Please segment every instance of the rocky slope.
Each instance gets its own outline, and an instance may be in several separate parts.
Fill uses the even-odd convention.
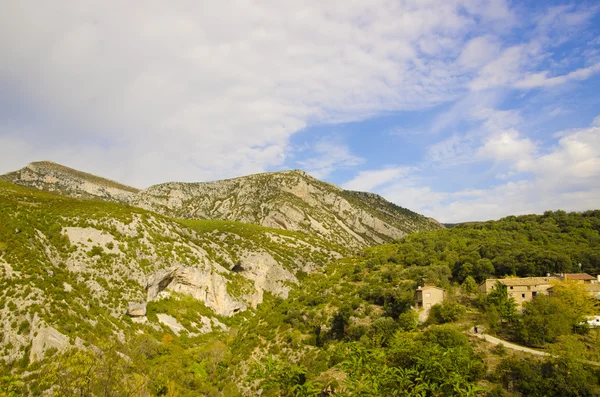
[[[9,173],[0,176],[0,180],[3,180],[17,184],[63,195],[76,198],[100,199],[108,201],[127,203],[139,190],[135,188],[121,184],[117,182],[73,169],[59,164],[48,161],[32,162],[20,170]]]
[[[11,182],[74,197],[95,198],[126,203],[171,217],[187,219],[213,219],[243,222],[280,229],[303,232],[323,239],[331,243],[355,249],[396,239],[413,232],[431,230],[443,227],[436,222],[404,208],[397,206],[374,194],[348,191],[316,179],[301,171],[289,171],[259,174],[219,181],[199,183],[183,183],[173,182],[156,185],[141,191],[101,178],[52,163],[42,162],[31,164],[19,171],[4,175],[2,178]]]
[[[266,292],[285,298],[292,285],[296,284],[298,271],[311,272],[347,251],[304,234],[239,223],[207,220],[178,222],[147,211],[116,203],[66,198],[0,181],[0,341],[0,359],[10,362],[25,357],[29,360],[38,360],[49,349],[89,343],[100,337],[116,337],[124,341],[128,335],[162,329],[195,335],[224,328],[227,317],[259,304]],[[178,309],[183,303],[190,308],[188,316]]]
[[[234,179],[203,183],[167,183],[153,186],[136,194],[130,202],[134,205],[170,216],[191,219],[213,219],[232,220],[288,230],[301,231],[339,245],[355,248],[386,242],[416,231],[432,230],[440,227],[437,223],[413,212],[395,205],[374,194],[346,191],[334,185],[322,182],[301,171],[285,171],[273,173],[258,174]]]

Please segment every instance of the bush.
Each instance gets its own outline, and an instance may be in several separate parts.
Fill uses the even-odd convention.
[[[372,323],[367,335],[372,346],[377,347],[385,347],[389,344],[398,328],[398,324],[390,317],[383,317],[376,320]]]
[[[429,321],[433,323],[441,324],[458,321],[462,315],[467,311],[464,306],[458,303],[450,301],[445,301],[441,303],[434,305],[431,309],[429,316]]]
[[[409,310],[401,314],[398,318],[398,327],[404,331],[413,331],[417,329],[419,322],[419,316],[417,311],[413,310]]]

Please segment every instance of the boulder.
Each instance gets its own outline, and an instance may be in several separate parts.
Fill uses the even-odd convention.
[[[144,302],[140,303],[130,303],[127,310],[126,314],[131,317],[142,317],[146,315],[146,304],[147,303]]]

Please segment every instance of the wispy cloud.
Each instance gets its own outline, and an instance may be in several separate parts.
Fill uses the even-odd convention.
[[[455,99],[464,88],[463,72],[454,61],[454,55],[476,25],[508,22],[513,15],[502,0],[486,5],[461,0],[406,4],[388,0],[334,3],[312,0],[290,3],[191,2],[177,7],[167,2],[141,8],[136,4],[57,1],[47,3],[14,2],[3,6],[0,15],[0,53],[2,57],[1,81],[10,81],[15,96],[34,114],[17,121],[37,132],[22,138],[23,142],[34,141],[42,134],[54,136],[53,143],[45,148],[46,158],[69,162],[65,148],[109,138],[118,139],[128,156],[105,151],[105,161],[115,169],[127,166],[131,171],[125,182],[141,186],[170,179],[219,178],[264,170],[284,164],[287,141],[295,133],[311,125],[361,120],[383,112],[420,109]],[[6,160],[6,149],[0,147],[0,168],[7,170],[23,165]],[[91,161],[87,169],[96,172],[104,166]],[[32,153],[22,152],[23,159],[33,160]]]
[[[581,68],[564,75],[548,77],[550,71],[545,71],[537,73],[529,74],[513,84],[516,88],[525,89],[544,87],[553,87],[558,85],[565,84],[571,81],[580,81],[589,78],[592,74],[600,72],[600,63],[585,68]]]
[[[455,191],[437,191],[422,183],[416,175],[407,174],[405,179],[382,186],[377,191],[400,205],[408,207],[445,222],[453,222],[494,219],[513,214],[539,213],[547,209],[579,210],[597,208],[597,198],[600,193],[600,126],[593,125],[588,128],[565,131],[557,135],[559,139],[549,152],[545,153],[536,150],[536,145],[528,139],[522,137],[515,131],[495,136],[483,144],[477,151],[480,157],[497,161],[505,162],[506,174],[496,175],[501,182],[488,188],[478,189],[467,188]],[[528,175],[516,180],[504,181],[524,171]]]
[[[315,144],[312,150],[314,156],[304,160],[298,161],[298,164],[313,176],[317,178],[325,178],[332,172],[336,170],[355,167],[364,163],[364,159],[351,153],[347,145],[335,139],[323,139]]]
[[[411,171],[412,167],[391,167],[378,170],[364,171],[360,171],[355,178],[345,183],[342,187],[349,190],[366,191],[370,191],[375,188],[384,184],[386,184],[407,176]]]

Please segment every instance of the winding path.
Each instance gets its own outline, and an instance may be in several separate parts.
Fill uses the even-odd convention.
[[[480,333],[475,333],[472,328],[470,331],[470,334],[475,336],[488,342],[494,345],[498,345],[501,344],[505,347],[509,349],[529,353],[534,355],[543,356],[552,356],[549,353],[529,348],[524,346],[518,345],[496,337],[479,332]],[[600,362],[591,361],[587,360],[581,360],[579,361],[585,364],[595,366],[600,366]]]
[[[550,354],[545,352],[518,345],[498,338],[493,336],[481,333],[475,333],[471,330],[471,334],[492,344],[497,345],[501,344],[505,347],[513,350],[520,351],[536,355],[543,356],[550,356]]]

